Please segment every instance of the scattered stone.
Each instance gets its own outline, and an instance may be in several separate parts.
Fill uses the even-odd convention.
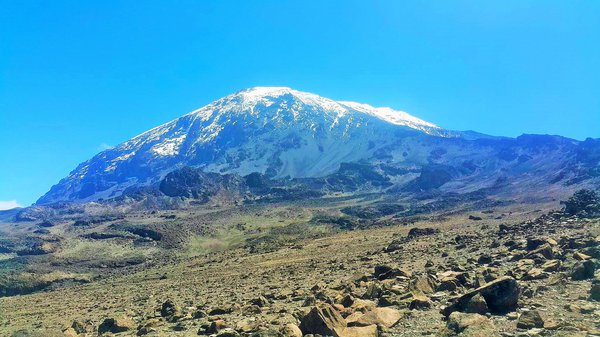
[[[385,307],[381,308],[374,308],[364,314],[358,313],[353,318],[351,314],[347,319],[348,326],[369,326],[374,324],[388,328],[392,327],[398,323],[403,316],[402,312],[392,308]]]
[[[526,280],[535,280],[547,278],[549,275],[543,269],[537,268],[532,268],[524,275],[523,279]]]
[[[336,328],[340,331],[347,327],[347,323],[339,313],[330,305],[325,304],[323,305],[313,307],[307,315],[301,320],[300,329],[305,334],[318,334],[328,336],[334,336]]]
[[[490,311],[494,313],[503,313],[515,310],[517,306],[519,293],[519,286],[516,280],[512,277],[506,276],[495,280],[479,288],[475,291],[479,293],[484,297]]]
[[[380,280],[389,279],[394,278],[399,276],[404,277],[410,277],[411,273],[407,271],[398,268],[394,268],[386,265],[379,265],[375,267],[374,268],[374,277]]]
[[[481,337],[494,337],[499,335],[496,331],[494,324],[485,316],[477,314],[454,312],[448,317],[447,328],[451,334],[460,334],[460,336]]]
[[[208,313],[209,316],[215,316],[227,314],[231,312],[231,309],[229,308],[212,308]]]
[[[519,293],[519,286],[517,282],[514,278],[507,276],[497,279],[484,285],[461,296],[451,299],[451,304],[442,309],[442,313],[447,316],[456,311],[464,312],[466,307],[475,295],[479,294],[484,298],[490,312],[503,314],[514,310],[517,308]]]
[[[379,335],[377,325],[368,325],[370,326],[353,327],[349,327],[341,329],[336,329],[334,337],[376,337]]]
[[[412,291],[417,291],[424,294],[429,294],[435,292],[436,287],[437,287],[436,283],[434,279],[428,276],[421,276],[411,281],[409,289]]]
[[[571,272],[571,276],[572,280],[583,280],[593,278],[596,267],[595,263],[591,260],[587,260],[585,261],[578,261],[573,267]]]
[[[283,337],[302,337],[303,335],[301,330],[297,325],[293,324],[289,323],[291,324],[287,324],[281,328],[280,332],[282,336]]]
[[[592,257],[581,252],[575,252],[573,255],[573,256],[576,260],[583,261],[590,260]]]
[[[482,254],[478,259],[478,264],[482,265],[486,264],[490,264],[492,261],[492,257],[488,254]]]
[[[161,305],[160,312],[161,316],[165,318],[168,321],[173,322],[181,318],[181,309],[177,306],[175,304],[172,300],[167,300]]]
[[[225,321],[221,319],[217,319],[219,320],[212,321],[207,330],[205,331],[208,333],[216,333],[228,327]]]
[[[263,296],[260,296],[256,298],[251,300],[250,303],[250,304],[255,305],[262,308],[262,307],[266,307],[270,304],[268,299]]]
[[[434,228],[424,227],[426,228],[412,228],[409,230],[408,237],[413,238],[415,237],[432,235],[439,233],[439,230]]]
[[[431,307],[431,301],[426,295],[421,292],[415,291],[414,291],[410,293],[412,297],[411,298],[409,303],[408,308],[412,310],[420,310],[427,309]]]
[[[131,318],[127,317],[124,317],[116,319],[112,318],[107,318],[99,325],[98,330],[98,334],[100,335],[104,334],[108,332],[115,333],[123,332],[131,330],[135,328],[135,322]]]
[[[517,328],[525,329],[540,328],[544,328],[544,322],[540,315],[538,311],[534,310],[523,311],[517,322]]]
[[[71,328],[78,334],[83,334],[87,332],[86,325],[83,323],[77,320],[74,320],[71,325]]]
[[[465,313],[475,313],[483,315],[485,315],[489,310],[484,298],[481,294],[476,294],[475,296],[471,297],[465,305],[464,310]]]
[[[543,239],[535,237],[528,237],[527,240],[527,249],[528,251],[532,251],[536,249],[546,243],[547,242]]]
[[[554,253],[550,244],[546,243],[529,252],[526,256],[532,258],[536,256],[545,258],[546,259],[550,260],[554,258]]]
[[[541,267],[542,270],[546,272],[554,272],[558,270],[560,268],[561,264],[560,260],[548,260],[550,261],[546,261]]]

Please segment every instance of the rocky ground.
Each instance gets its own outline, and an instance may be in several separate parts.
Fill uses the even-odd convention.
[[[105,277],[93,282],[25,295],[0,298],[0,336],[180,336],[215,335],[223,337],[238,336],[487,336],[600,336],[600,274],[595,271],[600,255],[600,219],[589,209],[583,212],[576,206],[568,212],[534,211],[529,207],[515,206],[465,213],[396,225],[339,232],[317,237],[301,238],[270,251],[251,251],[243,247],[197,256],[172,256],[134,272]]]

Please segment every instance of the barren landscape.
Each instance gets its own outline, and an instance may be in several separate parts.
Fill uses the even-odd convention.
[[[417,218],[395,219],[391,216],[377,218],[378,224],[360,228],[374,219],[353,219],[352,227],[340,228],[341,219],[350,220],[338,210],[343,207],[373,205],[373,199],[334,198],[315,205],[285,203],[239,207],[196,206],[186,210],[132,213],[121,219],[73,227],[71,222],[52,224],[43,237],[61,236],[60,247],[48,254],[34,255],[22,271],[49,276],[42,270],[53,270],[57,278],[45,291],[0,298],[1,334],[9,336],[63,336],[130,335],[185,336],[208,335],[296,336],[307,335],[362,336],[585,336],[600,335],[600,306],[595,264],[599,251],[600,220],[589,213],[573,214],[556,211],[565,207],[557,202],[502,206],[470,212],[461,208]],[[161,224],[163,236],[95,237],[86,235],[122,222]],[[4,229],[34,227],[35,223],[4,224]],[[178,242],[183,223],[187,223],[190,231]],[[199,222],[206,234],[191,234]],[[36,289],[12,289],[25,293]],[[176,239],[160,242],[171,235]]]

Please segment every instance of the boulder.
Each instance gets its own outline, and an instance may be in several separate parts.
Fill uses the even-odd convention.
[[[339,313],[330,305],[326,304],[320,306],[316,306],[311,309],[307,315],[305,315],[301,321],[300,328],[304,334],[318,334],[328,336],[332,336],[335,334],[335,330],[341,331],[347,327],[347,323]]]
[[[488,308],[491,313],[506,313],[515,310],[517,307],[519,295],[519,286],[517,282],[513,277],[505,276],[492,281],[482,286],[463,295],[450,300],[451,304],[442,309],[442,313],[446,316],[448,316],[455,311],[464,312],[471,301],[476,295],[480,295],[484,298]]]
[[[540,267],[543,271],[548,272],[553,272],[557,271],[560,267],[561,265],[560,260],[551,260],[547,261]]]
[[[384,307],[382,308],[374,308],[368,311],[363,314],[355,315],[351,315],[347,320],[348,326],[366,326],[375,325],[382,326],[388,328],[392,327],[398,323],[403,316],[402,312],[392,308]]]
[[[377,325],[368,325],[370,326],[353,327],[349,327],[341,329],[336,329],[334,336],[337,337],[378,337],[378,330]]]
[[[534,267],[527,271],[527,273],[523,276],[523,280],[535,280],[547,278],[550,275],[543,270],[539,268]]]
[[[577,260],[581,261],[590,260],[592,257],[588,255],[581,252],[575,252],[573,255],[573,257]]]
[[[528,257],[539,256],[544,258],[550,260],[554,258],[554,253],[550,244],[546,243],[539,247],[529,252],[526,256]]]
[[[475,313],[479,314],[484,315],[489,311],[489,309],[486,302],[484,298],[481,294],[476,294],[476,295],[470,298],[465,305],[464,310],[462,310],[466,313]]]
[[[445,271],[445,272],[438,274],[439,283],[435,291],[453,291],[467,282],[465,275],[465,273],[452,271]]]
[[[527,249],[528,251],[532,251],[536,249],[546,243],[546,240],[545,240],[541,238],[533,237],[529,237],[525,240],[527,240]]]
[[[377,305],[374,301],[359,299],[355,299],[351,305],[350,308],[355,311],[365,312],[373,308],[377,307]]]
[[[572,280],[583,280],[593,278],[596,268],[596,264],[591,260],[586,260],[584,261],[578,261],[573,267],[571,272],[571,276]]]
[[[168,321],[173,322],[180,318],[181,316],[181,309],[177,306],[175,304],[172,300],[167,300],[161,305],[160,312],[161,316],[165,318]]]
[[[431,300],[425,295],[421,292],[416,291],[412,292],[412,298],[408,304],[408,308],[412,310],[416,310],[427,309],[431,307]]]
[[[227,314],[231,312],[232,311],[231,308],[218,307],[216,308],[212,308],[208,313],[209,316],[215,316]]]
[[[428,276],[420,276],[411,281],[409,289],[412,291],[417,291],[425,294],[429,294],[434,292],[437,286],[436,282],[432,277]]]
[[[128,331],[134,329],[136,326],[135,322],[131,318],[127,317],[117,318],[119,319],[111,318],[107,318],[99,325],[98,330],[98,334],[101,335],[109,332],[112,333],[118,333]]]
[[[439,229],[438,229],[426,227],[424,228],[411,228],[408,233],[407,237],[412,238],[423,236],[433,235],[439,233]]]
[[[362,296],[362,298],[367,299],[375,299],[381,297],[382,294],[384,290],[383,286],[380,283],[376,282],[371,282],[370,285],[369,283],[365,292]]]
[[[540,315],[538,311],[534,310],[530,310],[522,313],[517,322],[517,328],[525,329],[540,328],[544,328],[544,322]]]
[[[406,277],[410,277],[411,273],[407,271],[397,268],[392,267],[385,265],[379,265],[374,267],[374,272],[373,276],[378,279],[381,280],[394,278],[398,276]]]
[[[475,291],[483,296],[490,311],[494,313],[503,313],[515,310],[517,308],[519,293],[519,286],[516,280],[512,277],[506,276],[497,279],[475,290]]]
[[[482,265],[486,264],[490,264],[493,260],[491,256],[492,255],[486,254],[482,254],[478,259],[478,264]]]
[[[453,335],[460,334],[460,336],[469,337],[495,337],[500,335],[496,331],[494,324],[485,316],[477,314],[454,312],[448,317],[447,325],[448,335]]]

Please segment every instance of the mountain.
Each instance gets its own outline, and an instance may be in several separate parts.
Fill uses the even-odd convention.
[[[347,178],[349,163],[365,165],[388,183],[378,187],[391,191],[419,191],[435,189],[447,192],[467,193],[480,189],[514,185],[506,190],[514,192],[527,188],[536,189],[553,185],[582,185],[598,178],[599,141],[590,139],[583,142],[556,136],[525,135],[517,138],[492,137],[473,132],[459,132],[447,130],[403,112],[387,108],[376,108],[366,104],[333,100],[283,87],[254,87],[227,96],[102,152],[80,165],[37,201],[37,205],[66,201],[80,202],[114,198],[133,188],[159,185],[169,173],[187,167],[193,167],[203,172],[241,176],[258,173],[270,180],[296,180],[322,189],[333,181],[339,182]]]

